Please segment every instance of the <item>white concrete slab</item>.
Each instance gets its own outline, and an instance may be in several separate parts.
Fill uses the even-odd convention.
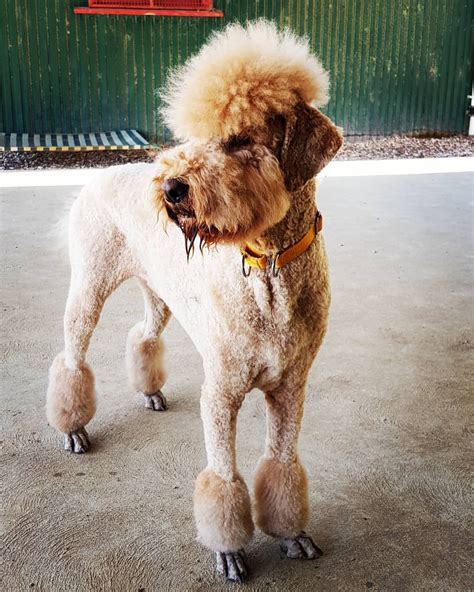
[[[320,178],[331,177],[350,177],[392,175],[410,175],[429,174],[474,172],[474,156],[472,157],[434,158],[418,159],[341,161],[332,161],[320,174]],[[99,173],[102,169],[95,168],[87,169],[57,169],[8,171],[0,172],[0,187],[82,186]]]

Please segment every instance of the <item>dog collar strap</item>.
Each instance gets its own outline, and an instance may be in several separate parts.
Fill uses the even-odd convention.
[[[310,246],[317,235],[323,229],[323,220],[322,216],[318,211],[314,223],[302,239],[290,247],[278,253],[272,258],[261,251],[255,246],[248,243],[241,247],[242,261],[242,268],[244,276],[248,277],[252,268],[265,269],[269,261],[273,262],[272,266],[274,275],[277,276],[281,267],[286,265],[305,252]],[[245,269],[248,265],[248,270]]]

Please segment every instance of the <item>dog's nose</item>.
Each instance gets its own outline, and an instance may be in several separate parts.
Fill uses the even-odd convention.
[[[163,183],[162,188],[166,195],[166,200],[172,203],[176,204],[183,200],[187,196],[188,192],[189,186],[185,183],[176,179],[168,179]]]

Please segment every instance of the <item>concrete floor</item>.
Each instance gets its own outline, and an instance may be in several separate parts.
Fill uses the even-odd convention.
[[[466,173],[387,177],[332,178],[324,180],[319,197],[332,269],[333,303],[328,336],[310,377],[300,450],[309,474],[312,514],[308,529],[326,553],[318,562],[294,562],[283,558],[275,542],[258,533],[247,551],[253,574],[245,589],[259,591],[367,590],[420,591],[473,589],[469,571],[469,430],[472,401],[469,390],[472,377],[472,210],[470,204],[473,177]],[[195,542],[191,498],[194,478],[206,462],[198,407],[202,364],[187,337],[174,321],[166,332],[169,381],[165,389],[171,406],[166,414],[149,413],[127,387],[123,358],[127,330],[141,317],[141,297],[133,283],[127,284],[110,300],[94,338],[89,359],[95,371],[100,398],[98,412],[90,427],[95,448],[85,456],[71,456],[61,450],[58,435],[45,424],[44,403],[48,365],[62,345],[62,316],[68,283],[68,263],[56,249],[50,232],[64,205],[78,188],[1,189],[2,251],[2,442],[4,567],[2,590],[151,592],[237,589],[215,577],[210,554]],[[240,416],[238,442],[239,464],[249,484],[264,441],[264,408],[260,394],[251,393]]]

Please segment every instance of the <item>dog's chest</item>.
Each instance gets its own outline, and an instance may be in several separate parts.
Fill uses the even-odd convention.
[[[245,311],[242,316],[246,319],[246,325],[244,329],[248,342],[248,347],[244,349],[251,353],[248,362],[254,366],[256,386],[260,388],[266,385],[279,382],[283,374],[294,359],[299,357],[299,349],[305,347],[308,340],[308,334],[305,324],[298,307],[298,297],[291,285],[280,278],[271,277],[255,274],[252,279],[248,278],[248,285],[251,290],[251,297],[244,302]]]
[[[260,316],[263,324],[270,325],[278,324],[283,327],[289,320],[288,307],[288,299],[279,294],[281,290],[280,286],[275,286],[273,278],[255,274],[247,279],[252,290],[255,303],[254,314]]]

